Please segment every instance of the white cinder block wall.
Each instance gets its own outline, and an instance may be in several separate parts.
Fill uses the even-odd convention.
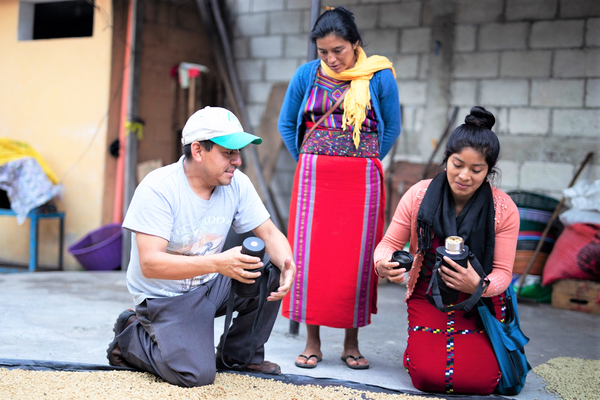
[[[497,184],[505,190],[521,189],[543,192],[559,199],[588,150],[597,154],[580,179],[600,180],[600,0],[433,0],[413,1],[387,0],[322,0],[321,5],[346,6],[354,12],[368,55],[384,55],[394,62],[403,112],[403,131],[394,155],[394,161],[426,162],[433,150],[432,143],[439,138],[453,107],[459,106],[457,126],[473,105],[481,105],[493,112],[498,120],[493,130],[500,136],[502,148],[502,178]],[[307,60],[311,0],[226,0],[237,67],[254,129],[258,127],[272,84],[289,80],[297,67]],[[439,151],[436,162],[442,159]]]

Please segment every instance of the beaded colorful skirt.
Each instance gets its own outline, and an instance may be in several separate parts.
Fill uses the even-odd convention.
[[[492,394],[499,381],[500,372],[492,346],[485,331],[481,325],[476,309],[468,313],[463,311],[441,312],[430,303],[425,296],[429,281],[420,275],[414,290],[408,301],[408,340],[404,355],[404,365],[408,372],[415,387],[423,391],[452,394],[456,393],[469,394]],[[493,303],[496,317],[502,321],[505,314],[505,299],[503,294],[490,299]],[[464,301],[469,296],[463,293],[456,302]],[[421,268],[431,269],[430,265]]]

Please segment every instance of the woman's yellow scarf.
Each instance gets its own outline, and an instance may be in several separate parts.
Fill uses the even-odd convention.
[[[350,88],[347,93],[344,100],[343,123],[342,127],[344,130],[348,126],[353,127],[353,140],[357,150],[360,142],[360,129],[365,118],[367,110],[371,108],[370,99],[369,82],[375,72],[389,68],[396,77],[392,64],[386,57],[375,55],[367,58],[367,57],[362,47],[358,46],[356,50],[357,55],[357,59],[353,68],[344,71],[338,74],[333,71],[326,65],[324,61],[321,61],[321,68],[330,77],[338,80],[347,81],[351,81]]]

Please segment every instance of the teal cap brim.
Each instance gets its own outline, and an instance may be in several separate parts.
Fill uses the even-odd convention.
[[[252,143],[257,145],[262,143],[263,139],[257,136],[244,132],[239,132],[231,134],[217,137],[210,139],[214,143],[228,149],[233,150],[241,149],[248,145]]]

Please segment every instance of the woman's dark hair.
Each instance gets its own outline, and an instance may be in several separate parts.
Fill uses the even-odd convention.
[[[476,106],[470,110],[470,114],[466,116],[465,123],[456,128],[452,133],[447,143],[442,164],[445,165],[452,154],[459,153],[464,149],[468,147],[472,148],[483,156],[488,166],[488,178],[499,173],[496,166],[499,157],[500,149],[500,144],[496,134],[491,129],[494,125],[496,120],[493,114],[482,107]]]
[[[358,43],[362,47],[363,45],[361,36],[355,23],[353,13],[344,7],[335,7],[337,8],[328,9],[322,14],[318,18],[310,34],[310,39],[312,43],[316,43],[316,40],[323,38],[331,34],[338,36],[351,43],[351,44]]]
[[[186,160],[190,160],[192,158],[191,149],[191,143],[186,145],[185,146],[184,144],[182,149]],[[198,141],[204,148],[205,150],[210,152],[214,144],[215,143],[209,140],[201,140],[203,141]]]

